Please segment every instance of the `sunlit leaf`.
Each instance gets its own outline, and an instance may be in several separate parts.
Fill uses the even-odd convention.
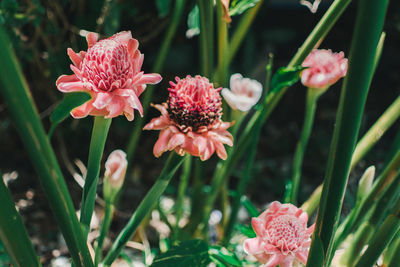
[[[187,25],[188,23],[188,29],[186,33],[186,37],[189,38],[191,38],[199,34],[200,34],[200,18],[199,9],[198,5],[195,5],[193,9],[191,11],[188,16]]]
[[[279,69],[278,70],[274,75],[272,78],[271,83],[271,93],[275,93],[279,91],[283,88],[292,86],[294,84],[300,79],[300,75],[301,71],[305,69],[305,67],[299,66],[291,68],[283,67]]]
[[[256,234],[251,226],[246,225],[242,224],[236,224],[235,227],[235,229],[244,235],[250,238],[252,238],[256,237]]]
[[[226,266],[236,266],[234,267],[242,266],[241,262],[234,253],[225,248],[221,246],[211,246],[209,250],[209,253],[211,258],[217,265]]]
[[[231,2],[231,6],[229,10],[229,15],[232,16],[239,15],[246,11],[247,10],[255,6],[260,0],[237,0]]]

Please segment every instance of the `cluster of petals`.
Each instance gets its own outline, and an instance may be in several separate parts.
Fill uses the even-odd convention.
[[[308,56],[302,64],[303,67],[307,67],[307,69],[303,70],[301,74],[301,82],[306,86],[310,88],[325,89],[338,81],[338,80],[346,75],[348,66],[348,60],[344,56],[344,52],[334,53],[330,50],[320,49],[314,49]]]
[[[58,78],[56,82],[58,90],[65,93],[80,91],[88,92],[91,96],[91,100],[72,110],[71,115],[75,118],[82,118],[88,115],[99,116],[103,116],[106,118],[112,118],[124,114],[129,121],[133,120],[134,116],[134,109],[138,110],[142,116],[143,109],[139,97],[145,89],[147,84],[155,84],[161,81],[162,77],[158,74],[145,74],[141,69],[143,61],[143,56],[138,49],[139,44],[137,40],[133,38],[130,31],[124,31],[102,40],[98,41],[98,35],[95,33],[89,33],[86,38],[88,45],[88,50],[75,53],[70,47],[66,50],[73,64],[69,65],[74,74],[70,75],[63,75]]]
[[[225,100],[229,105],[232,109],[241,111],[246,112],[250,110],[259,100],[262,94],[262,85],[258,81],[251,79],[247,78],[243,78],[242,74],[236,73],[231,76],[230,81],[230,90],[226,88],[222,89],[221,93]]]
[[[300,263],[306,264],[311,242],[311,235],[314,230],[314,225],[308,228],[307,227],[308,216],[307,213],[291,204],[282,204],[277,201],[271,203],[268,209],[261,214],[256,218],[252,218],[252,226],[257,236],[253,238],[245,240],[244,245],[244,250],[249,254],[253,255],[258,261],[262,263],[264,267],[273,267],[278,265],[281,267],[291,267],[295,264]]]
[[[233,137],[227,130],[233,123],[221,121],[222,110],[221,103],[220,88],[215,89],[208,79],[198,75],[194,77],[188,75],[185,79],[176,78],[176,83],[170,82],[169,97],[167,103],[152,105],[162,113],[160,117],[152,119],[144,128],[146,130],[160,130],[159,137],[154,147],[153,152],[156,157],[160,157],[165,152],[174,150],[180,155],[188,153],[194,156],[198,156],[203,161],[209,159],[215,151],[220,158],[226,159],[227,155],[224,144],[231,146],[233,145]]]
[[[117,149],[119,150],[114,150],[109,156],[105,164],[105,172],[104,176],[109,182],[112,187],[116,188],[120,188],[122,185],[124,181],[127,168],[128,164],[126,157],[126,153],[124,151]]]

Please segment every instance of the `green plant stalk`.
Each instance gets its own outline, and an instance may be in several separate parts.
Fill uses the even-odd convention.
[[[255,18],[263,3],[263,0],[260,0],[255,6],[250,9],[243,15],[242,16],[238,25],[229,43],[229,48],[230,48],[226,64],[228,65],[231,63],[243,41],[251,25]]]
[[[387,130],[387,129],[391,127],[394,123],[400,116],[400,96],[398,96],[394,102],[390,106],[375,123],[359,142],[354,152],[352,160],[351,168],[353,168],[355,164],[359,162],[359,160],[365,156]]]
[[[178,240],[179,232],[179,223],[183,214],[184,210],[184,200],[190,177],[192,159],[190,154],[186,154],[185,157],[183,164],[182,172],[180,177],[180,181],[178,189],[178,194],[176,202],[176,222],[173,229],[173,237],[172,239],[174,242]]]
[[[97,240],[97,244],[95,250],[95,266],[98,266],[99,262],[101,261],[103,244],[106,237],[109,231],[110,226],[112,221],[112,217],[114,209],[114,204],[106,200],[104,210],[104,216],[101,224],[99,236]]]
[[[400,128],[397,128],[398,131],[390,148],[386,156],[385,163],[384,165],[387,165],[395,155],[400,148]]]
[[[165,63],[170,46],[175,35],[183,12],[186,0],[176,0],[176,2],[173,11],[172,19],[170,23],[164,38],[153,68],[152,70],[154,73],[158,73],[162,71]],[[149,106],[153,96],[155,87],[154,85],[149,85],[143,94],[143,99],[142,103],[143,109],[143,118],[136,118],[132,133],[129,140],[126,150],[127,155],[128,163],[133,162],[133,158],[142,130],[144,122],[147,116]]]
[[[68,247],[75,266],[93,266],[88,248],[77,218],[74,207],[62,174],[53,150],[47,137],[27,85],[17,61],[4,27],[0,27],[0,57],[2,60],[2,67],[0,73],[1,91],[17,129],[32,161],[50,205]]]
[[[81,213],[80,222],[86,227],[85,237],[88,234],[93,211],[94,209],[96,195],[100,171],[101,161],[103,154],[105,144],[112,119],[106,119],[101,116],[96,116],[94,119],[94,124],[90,143],[88,164],[87,169],[87,173],[83,189],[82,200]]]
[[[314,212],[318,206],[319,203],[322,190],[322,185],[319,185],[314,191],[309,198],[309,199],[302,204],[301,209],[305,211],[308,215],[309,216],[311,216]]]
[[[388,266],[392,267],[396,266],[395,263],[398,263],[400,259],[400,254],[399,256],[400,250],[400,232],[398,232],[394,238],[386,251],[384,255],[383,261],[383,265],[381,266],[390,267]],[[390,266],[390,264],[392,261],[392,266]]]
[[[214,80],[217,84],[218,88],[220,86],[227,87],[228,79],[228,68],[229,66],[227,61],[229,53],[228,38],[228,26],[223,16],[223,9],[222,5],[221,0],[218,0],[216,5],[217,7],[217,14],[218,36],[218,67],[216,73],[215,71]],[[224,110],[226,110],[225,108],[224,106]]]
[[[42,266],[32,244],[28,234],[20,216],[15,207],[14,201],[10,192],[4,182],[0,173],[0,175],[0,225],[0,238],[6,249],[8,254],[11,258],[14,265],[20,267],[31,266],[33,267],[38,266]]]
[[[380,1],[368,0],[364,0],[359,2],[358,10],[353,38],[350,51],[348,75],[345,78],[339,105],[335,129],[334,131],[321,200],[317,217],[317,221],[309,256],[307,266],[322,266],[320,255],[315,255],[321,252],[321,247],[316,247],[322,244],[323,258],[326,265],[332,251],[332,238],[337,226],[342,205],[344,194],[348,179],[350,168],[351,158],[355,147],[369,86],[371,82],[374,68],[375,54],[370,51],[376,51],[380,36],[382,31],[388,0]]]
[[[211,78],[213,69],[213,27],[214,29],[213,20],[213,0],[198,0],[199,11],[200,15],[200,39],[199,37],[200,45],[201,57],[202,75],[206,77]]]
[[[292,184],[290,192],[287,199],[285,199],[285,202],[289,202],[295,205],[297,204],[298,193],[300,184],[302,169],[303,160],[310,135],[311,134],[318,100],[320,95],[322,94],[324,90],[312,88],[308,88],[306,100],[306,104],[305,111],[304,120],[302,129],[300,139],[297,144],[295,152],[293,161],[292,174]]]
[[[356,267],[372,266],[378,259],[384,250],[390,243],[393,238],[398,232],[400,229],[400,199],[398,199],[396,203],[392,209],[391,214],[387,217],[383,223],[375,233],[371,240],[367,249],[361,257],[355,266]],[[398,266],[399,261],[395,263],[397,264],[392,266]],[[389,263],[389,267],[391,266]]]
[[[105,258],[103,262],[105,266],[109,266],[116,259],[123,248],[126,244],[131,238],[142,221],[152,209],[163,193],[177,170],[182,163],[184,158],[180,156],[174,152],[171,152],[166,163],[161,173],[152,187],[148,192],[137,208],[125,227],[122,230],[114,242],[111,248]]]

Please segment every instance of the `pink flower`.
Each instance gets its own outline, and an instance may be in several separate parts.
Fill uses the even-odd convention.
[[[84,104],[72,110],[71,115],[75,118],[82,118],[88,115],[103,116],[106,118],[112,118],[124,114],[129,121],[133,120],[134,116],[134,109],[137,109],[142,116],[143,111],[141,103],[138,98],[145,89],[147,84],[155,84],[161,81],[162,77],[158,74],[144,74],[141,70],[143,60],[143,56],[138,49],[139,44],[137,40],[133,39],[130,31],[124,31],[114,35],[109,38],[97,41],[98,37],[97,33],[89,33],[86,38],[88,44],[88,48],[87,52],[83,51],[76,53],[70,48],[66,50],[73,64],[69,65],[74,74],[70,75],[63,75],[58,78],[56,82],[57,88],[62,92],[66,93],[78,91],[85,91],[91,94],[92,99]]]
[[[222,89],[221,93],[224,98],[231,108],[235,110],[239,109],[241,111],[246,112],[250,110],[259,100],[262,94],[262,85],[258,81],[247,78],[243,78],[241,74],[237,73],[232,75],[230,79],[230,90],[226,88]]]
[[[342,77],[346,76],[347,68],[348,64],[343,52],[338,53],[334,53],[330,50],[319,49],[314,49],[308,56],[303,63],[302,66],[308,68],[302,71],[301,77],[301,81],[304,85],[308,87],[313,88],[325,89],[338,81]]]
[[[109,156],[105,164],[105,172],[104,176],[105,178],[113,188],[118,189],[121,187],[124,181],[128,163],[126,158],[126,154],[124,151],[120,150],[114,150]]]
[[[314,229],[314,225],[308,228],[307,227],[308,216],[307,213],[291,204],[282,204],[277,201],[273,201],[269,208],[256,218],[252,218],[252,225],[257,237],[245,240],[244,245],[244,249],[247,253],[256,257],[259,262],[263,263],[265,267],[273,267],[279,265],[281,267],[292,267],[295,261],[306,264],[308,256],[311,241],[310,237]]]
[[[180,155],[184,155],[186,152],[194,156],[199,156],[202,161],[209,159],[215,151],[221,159],[226,159],[227,155],[223,144],[233,146],[233,136],[226,130],[234,123],[224,122],[221,119],[222,112],[221,103],[220,88],[214,89],[213,85],[207,78],[199,76],[192,77],[189,75],[183,79],[176,77],[176,84],[170,81],[169,96],[167,102],[160,105],[154,105],[161,113],[160,117],[154,119],[143,128],[146,130],[161,130],[159,137],[154,147],[153,152],[156,157],[160,157],[163,152],[175,150]]]

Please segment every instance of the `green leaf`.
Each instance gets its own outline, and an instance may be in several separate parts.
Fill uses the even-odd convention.
[[[295,67],[290,67],[292,68],[284,67],[280,68],[274,75],[272,78],[271,83],[271,93],[276,93],[282,89],[288,87],[289,87],[296,83],[300,78],[300,72],[306,68],[301,66],[297,66]]]
[[[198,5],[195,5],[193,9],[190,12],[187,19],[188,29],[186,33],[187,38],[192,38],[192,37],[200,34],[200,16],[199,9]]]
[[[189,266],[194,267],[203,267],[208,265],[211,261],[208,253],[208,246],[206,242],[202,240],[189,240],[181,242],[177,245],[171,247],[168,251],[157,256],[152,263],[151,267],[185,267]]]
[[[58,124],[59,124],[68,117],[71,111],[75,108],[83,104],[89,100],[91,99],[91,95],[89,93],[85,92],[73,92],[71,93],[65,94],[64,98],[60,104],[56,107],[52,114],[50,118],[50,120],[52,124],[49,132],[49,136],[51,136]]]
[[[246,11],[247,10],[255,6],[260,0],[236,0],[231,3],[231,7],[229,9],[229,15],[232,16],[239,15]]]
[[[234,253],[221,246],[210,246],[209,251],[210,256],[213,261],[218,265],[227,266],[242,266],[242,263],[237,257]]]
[[[241,201],[241,203],[248,212],[249,213],[251,217],[257,217],[261,214],[260,213],[253,203],[245,196],[242,196]]]
[[[251,226],[246,225],[242,224],[236,224],[234,228],[241,233],[250,238],[252,238],[256,237],[256,234]]]
[[[167,16],[169,14],[171,7],[171,0],[156,0],[156,6],[158,10],[159,17],[163,18]]]
[[[323,266],[324,260],[324,250],[322,241],[320,237],[316,234],[315,233],[313,237],[312,246],[316,248],[314,250],[310,250],[311,252],[308,257],[307,264],[307,266]]]

